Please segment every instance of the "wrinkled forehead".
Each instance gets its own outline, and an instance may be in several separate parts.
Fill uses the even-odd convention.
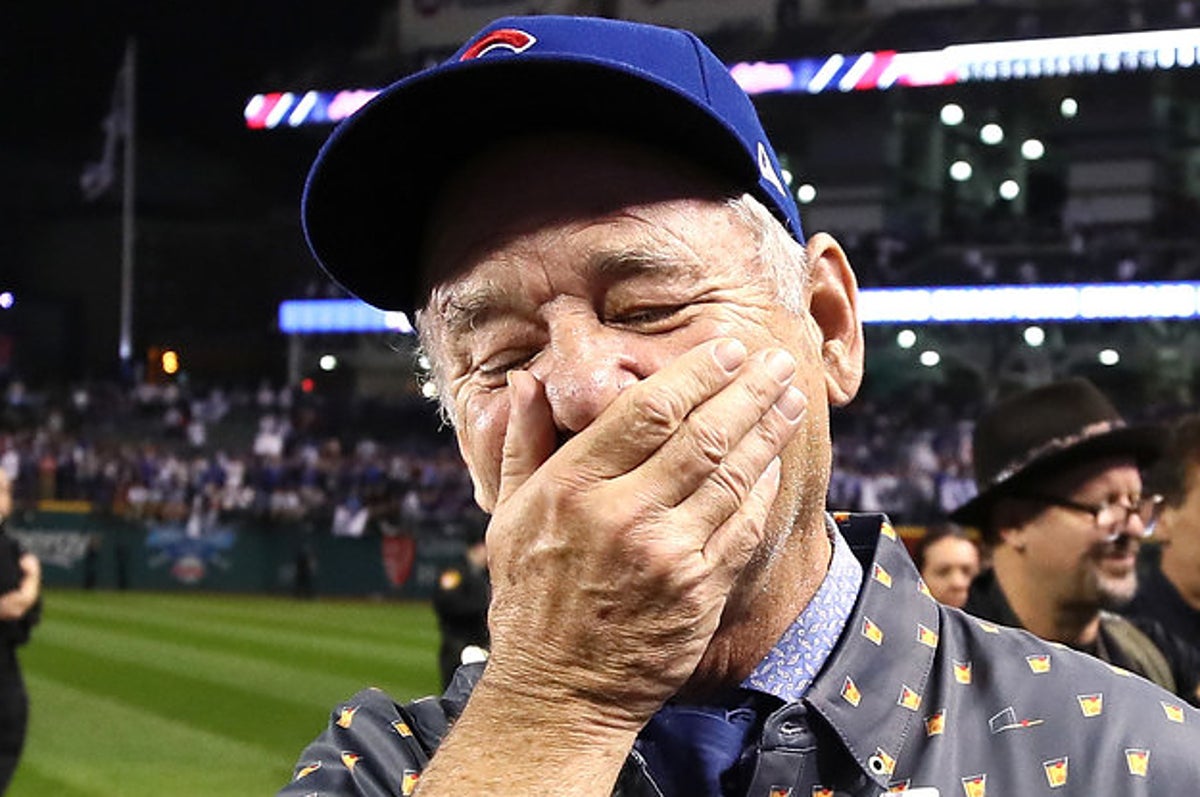
[[[462,276],[463,271],[478,253],[500,247],[549,225],[600,218],[620,213],[624,209],[682,200],[722,201],[742,193],[699,165],[650,146],[583,133],[563,132],[504,140],[459,166],[434,201],[429,232],[420,259],[422,305],[427,303],[433,289]]]

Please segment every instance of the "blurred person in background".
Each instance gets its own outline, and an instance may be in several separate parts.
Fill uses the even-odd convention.
[[[41,569],[39,561],[33,554],[23,551],[19,543],[6,533],[7,521],[13,511],[12,483],[8,472],[0,467],[0,795],[5,792],[17,766],[24,743],[29,712],[28,699],[18,661],[17,648],[29,640],[31,630],[40,618]]]
[[[917,543],[914,549],[914,559],[923,580],[935,599],[949,606],[960,608],[966,603],[970,585],[981,570],[981,557],[978,545],[964,529],[953,524],[941,524],[930,527]]]
[[[1187,646],[1156,623],[1131,622],[1114,612],[1132,599],[1137,587],[1137,558],[1141,543],[1156,523],[1162,496],[1143,494],[1141,471],[1155,461],[1163,449],[1166,437],[1160,426],[1128,427],[1108,399],[1088,380],[1071,378],[1009,395],[984,412],[975,428],[973,444],[978,495],[951,513],[953,522],[978,528],[992,553],[992,567],[974,580],[964,609],[988,620],[1025,629],[1042,638],[1070,646],[1142,676],[1196,704],[1200,703],[1200,662]]]
[[[1177,635],[1200,646],[1200,413],[1183,416],[1170,426],[1166,449],[1162,457],[1149,474],[1148,481],[1163,497],[1163,504],[1155,527],[1154,540],[1159,548],[1158,563],[1142,570],[1137,593],[1124,612],[1130,616],[1152,618]]]
[[[457,668],[467,661],[483,661],[490,644],[487,622],[487,616],[491,595],[491,588],[487,566],[487,551],[485,543],[486,523],[481,523],[469,529],[462,561],[442,570],[433,594],[433,604],[441,637],[438,660],[443,689],[448,688]]]
[[[1200,715],[1149,682],[1119,676],[1093,659],[943,607],[923,590],[911,558],[886,517],[827,512],[831,459],[830,408],[850,402],[862,382],[863,346],[856,277],[839,243],[824,232],[804,237],[797,208],[751,102],[720,59],[691,33],[616,20],[546,15],[497,19],[443,63],[392,84],[335,130],[310,173],[303,207],[308,241],[326,269],[356,296],[413,316],[487,524],[491,646],[486,664],[463,665],[441,698],[398,702],[380,690],[364,690],[333,710],[327,729],[302,754],[283,795],[571,795],[575,797],[875,796],[888,791],[1031,794],[1045,790],[1048,761],[1071,796],[1171,793],[1200,783]],[[1071,686],[1104,692],[1104,722],[1084,718]],[[1047,674],[1030,674],[1031,655],[1055,664]]]

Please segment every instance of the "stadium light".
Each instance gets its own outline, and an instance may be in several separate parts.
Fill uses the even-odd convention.
[[[1120,361],[1120,355],[1115,349],[1107,348],[1100,351],[1097,356],[1099,362],[1106,366],[1116,366]]]
[[[990,146],[994,146],[1003,142],[1005,136],[1003,128],[998,123],[987,123],[980,128],[979,135],[980,141],[985,144]]]
[[[1027,160],[1039,160],[1044,156],[1045,152],[1044,144],[1038,139],[1032,138],[1024,141],[1021,145],[1021,155]]]
[[[1002,182],[998,188],[998,194],[1002,199],[1010,201],[1016,198],[1020,192],[1020,186],[1018,182],[1012,179],[1007,179]]]
[[[947,103],[940,109],[940,120],[944,126],[956,126],[960,124],[964,121],[965,115],[963,108],[959,105],[955,103]]]
[[[338,365],[338,360],[336,356],[331,354],[326,354],[319,357],[318,365],[321,370],[326,372],[330,372],[336,369]]]
[[[815,187],[810,183],[803,183],[797,188],[796,195],[797,201],[802,204],[809,204],[816,198],[817,192]]]
[[[1060,104],[1060,113],[1063,118],[1072,119],[1078,114],[1078,103],[1073,97],[1065,97]]]
[[[973,173],[973,168],[969,162],[964,160],[956,160],[950,166],[948,171],[950,178],[958,182],[963,182],[969,179]]]
[[[1045,333],[1042,327],[1035,325],[1031,325],[1024,330],[1023,337],[1025,343],[1031,347],[1036,348],[1042,346],[1045,340]]]
[[[910,349],[915,345],[917,338],[916,333],[912,330],[907,328],[902,330],[897,334],[896,341],[898,346],[903,349]]]
[[[940,362],[940,354],[934,350],[925,350],[920,355],[919,360],[922,366],[931,368],[937,366]]]
[[[15,295],[10,291],[0,292],[0,310],[7,310],[12,308],[15,303]]]

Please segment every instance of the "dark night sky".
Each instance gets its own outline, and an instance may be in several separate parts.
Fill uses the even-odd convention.
[[[230,145],[241,131],[241,105],[249,94],[291,79],[321,61],[336,62],[372,36],[386,2],[382,0],[292,1],[286,0],[224,0],[190,4],[160,0],[113,2],[39,2],[8,3],[0,15],[0,65],[8,114],[20,113],[21,124],[5,124],[0,138],[6,143],[52,145],[66,157],[90,157],[100,141],[99,121],[106,111],[127,37],[135,36],[139,44],[139,125],[148,136],[171,135]]]
[[[84,202],[78,182],[85,163],[99,159],[105,141],[101,123],[108,111],[128,36],[137,38],[138,237],[135,292],[135,349],[161,344],[193,346],[200,364],[225,372],[262,367],[254,358],[206,355],[203,347],[232,354],[243,340],[259,341],[274,350],[283,344],[271,331],[274,304],[317,275],[300,239],[296,207],[306,168],[327,130],[248,131],[241,112],[247,97],[263,90],[341,87],[340,66],[353,63],[353,53],[375,39],[389,0],[225,0],[188,4],[167,0],[129,0],[122,2],[6,2],[0,13],[0,81],[5,109],[0,130],[0,170],[7,187],[0,195],[0,290],[16,289],[23,314],[17,325],[19,367],[36,359],[43,377],[102,374],[114,344],[120,249],[120,186],[96,202]]]

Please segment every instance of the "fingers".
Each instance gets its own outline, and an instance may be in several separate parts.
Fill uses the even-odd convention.
[[[662,499],[667,506],[675,506],[686,500],[712,503],[723,496],[728,498],[716,512],[708,516],[714,525],[723,521],[747,495],[767,465],[785,445],[806,404],[804,395],[790,383],[795,373],[795,359],[782,349],[760,351],[741,369],[735,381],[691,412],[678,430],[639,471],[653,483],[662,483]]]
[[[735,339],[718,339],[701,345],[677,358],[651,377],[630,387],[581,434],[571,440],[572,454],[578,466],[590,471],[589,475],[597,480],[617,478],[628,473],[643,463],[671,438],[695,408],[729,385],[748,356],[744,344]]]
[[[509,375],[508,391],[510,406],[509,418],[504,441],[499,496],[502,501],[516,491],[553,452],[555,447],[556,432],[550,406],[545,397],[541,383],[530,373],[523,371],[511,371]]]
[[[736,575],[751,558],[763,537],[767,516],[778,492],[781,472],[781,460],[777,456],[771,460],[736,511],[710,535],[703,548],[704,558],[725,574],[731,582]]]

